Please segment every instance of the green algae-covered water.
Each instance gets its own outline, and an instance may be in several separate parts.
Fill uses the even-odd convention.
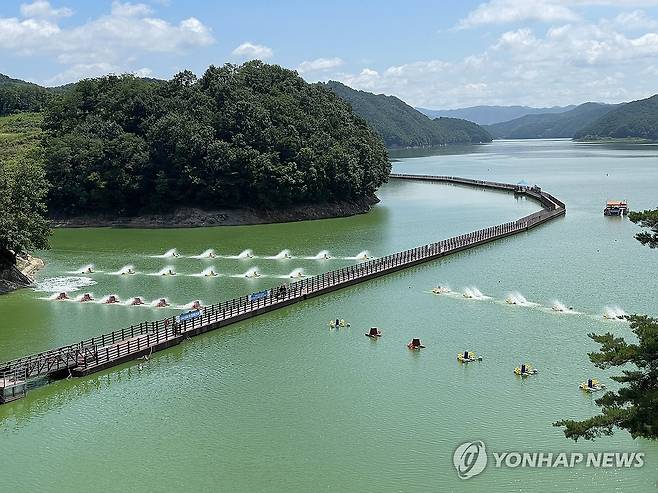
[[[566,141],[501,141],[489,145],[431,153],[399,153],[394,171],[423,174],[444,174],[511,182],[537,183],[567,203],[567,216],[531,232],[331,294],[210,333],[153,356],[139,369],[135,362],[82,379],[65,380],[35,388],[23,400],[0,407],[0,445],[3,490],[10,491],[330,491],[653,492],[658,475],[658,444],[630,438],[625,432],[593,442],[570,442],[550,423],[561,418],[583,418],[598,412],[593,398],[578,389],[578,384],[592,376],[614,387],[609,374],[593,367],[585,354],[597,347],[586,337],[589,332],[629,333],[626,323],[604,320],[603,313],[658,313],[657,254],[632,239],[638,228],[626,219],[603,217],[602,209],[607,199],[627,199],[633,209],[654,208],[658,201],[658,146],[587,146]],[[55,231],[37,289],[0,297],[0,361],[79,340],[137,322],[174,315],[194,300],[211,303],[278,284],[301,272],[308,276],[355,262],[364,251],[377,256],[513,219],[538,209],[535,203],[506,194],[428,183],[392,181],[379,191],[381,201],[370,214],[350,218],[278,225],[174,230],[77,229]],[[581,452],[644,452],[645,466],[637,469],[519,469],[489,467],[477,477],[460,481],[452,464],[454,449],[464,441],[482,440],[490,451]],[[116,306],[47,300],[62,290],[73,298],[89,291],[97,300],[114,293],[123,303],[138,295],[148,303],[166,297],[170,308]],[[522,381],[511,373],[514,367],[526,360],[541,370],[537,376]],[[455,357],[462,350],[476,350],[484,360],[462,367]],[[427,349],[410,353],[404,346],[411,337],[421,337]],[[327,321],[339,317],[351,321],[351,328],[330,331]],[[384,336],[375,342],[362,335],[371,325],[380,327]],[[574,308],[574,314],[558,313],[550,308],[558,302]],[[453,291],[439,296],[430,293],[437,283]],[[214,248],[217,258],[192,258]],[[116,274],[131,264],[136,275]],[[92,264],[94,273],[82,275],[82,267]],[[287,249],[293,258],[272,258]],[[220,275],[212,278],[199,274],[210,269]],[[170,267],[177,276],[156,275]],[[330,259],[312,259],[326,249]],[[175,248],[180,257],[162,257]],[[260,278],[244,277],[256,268]]]

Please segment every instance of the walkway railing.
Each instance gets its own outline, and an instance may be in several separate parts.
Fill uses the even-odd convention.
[[[24,357],[0,364],[0,390],[10,382],[55,373],[66,373],[77,376],[89,374],[151,353],[179,343],[184,339],[313,297],[464,250],[530,229],[565,214],[566,208],[562,202],[539,188],[445,176],[390,175],[397,179],[434,181],[503,190],[527,196],[538,201],[544,209],[519,219],[425,245],[344,267],[315,276],[274,287],[257,300],[246,295],[202,308],[195,317],[182,321],[176,317],[142,323],[108,333],[70,345]]]

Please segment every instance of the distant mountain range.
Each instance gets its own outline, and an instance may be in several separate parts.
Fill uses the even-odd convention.
[[[493,138],[502,139],[574,138],[581,140],[624,139],[640,139],[658,141],[658,95],[629,103],[614,105],[599,103],[587,103],[576,106],[537,108],[522,106],[479,106],[454,110],[439,110],[415,109],[396,97],[355,90],[339,82],[331,81],[324,85],[350,104],[355,112],[379,133],[388,147],[419,147],[439,145],[490,142]],[[54,96],[76,85],[72,84],[49,88],[0,74],[0,116],[23,111],[37,112],[42,110]],[[523,115],[511,119],[481,126],[477,122],[493,121],[520,113]],[[162,82],[155,79],[146,79],[155,82]]]
[[[648,98],[627,103],[617,107],[589,125],[585,126],[574,134],[574,138],[581,140],[622,139],[638,139],[658,141],[658,94]]]
[[[355,90],[339,82],[330,81],[324,85],[351,105],[354,112],[368,122],[381,136],[388,147],[415,147],[439,145],[490,142],[493,137],[478,124],[461,119],[449,118],[431,119],[396,97]]]
[[[561,107],[537,108],[525,106],[478,106],[449,110],[435,110],[423,108],[415,108],[430,118],[444,117],[459,118],[471,121],[480,125],[490,125],[501,122],[509,121],[526,115],[535,114],[562,113],[575,108],[575,105]]]
[[[552,113],[528,115],[509,121],[484,127],[497,139],[528,139],[551,138],[572,138],[580,130],[590,125],[618,106],[599,103],[585,103],[563,113]]]

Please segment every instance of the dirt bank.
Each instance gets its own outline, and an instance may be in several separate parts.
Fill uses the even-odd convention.
[[[15,266],[0,268],[0,294],[4,294],[19,289],[32,286],[34,282],[34,278],[36,274],[44,265],[43,260],[29,255],[17,257]]]
[[[245,225],[277,223],[343,217],[366,213],[380,200],[374,196],[354,201],[348,201],[335,203],[302,205],[281,209],[264,210],[260,209],[226,209],[207,211],[196,208],[181,208],[172,213],[166,214],[148,214],[132,217],[119,217],[107,215],[68,217],[54,217],[52,221],[53,227],[113,227],[136,228],[176,228]]]

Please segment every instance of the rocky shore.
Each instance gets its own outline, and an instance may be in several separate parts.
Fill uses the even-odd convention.
[[[111,227],[134,228],[181,228],[263,224],[343,217],[366,213],[380,200],[375,196],[354,201],[346,201],[335,203],[300,205],[288,208],[267,210],[259,209],[225,209],[210,211],[194,208],[181,208],[172,213],[164,214],[145,214],[133,217],[121,217],[106,215],[70,217],[52,217],[52,227]]]
[[[19,289],[32,286],[34,283],[34,277],[39,270],[44,266],[43,260],[29,255],[17,257],[15,266],[0,268],[0,294],[4,294]]]

